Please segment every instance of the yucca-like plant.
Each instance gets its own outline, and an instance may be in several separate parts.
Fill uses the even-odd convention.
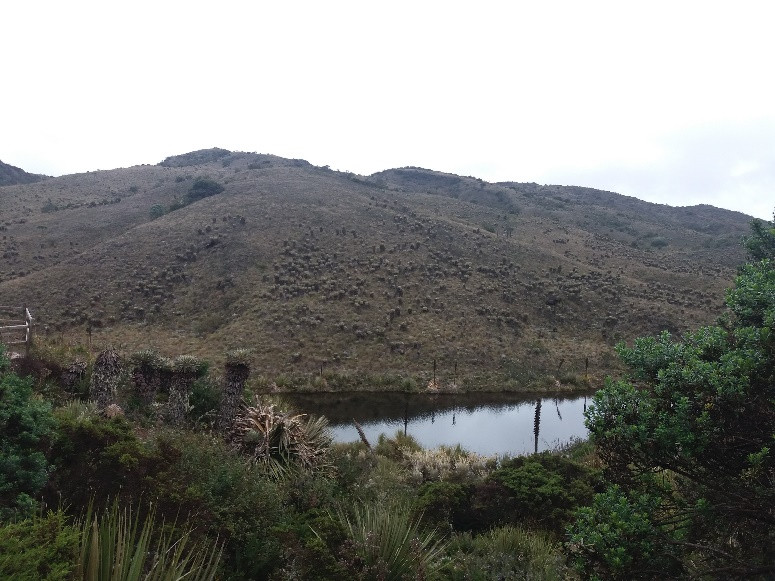
[[[122,368],[122,362],[118,352],[112,349],[108,349],[103,351],[97,356],[91,378],[90,393],[91,400],[94,401],[99,409],[103,409],[112,403],[114,403],[118,386],[121,380]]]
[[[150,405],[154,400],[161,386],[162,376],[165,371],[169,371],[171,367],[170,360],[161,356],[155,351],[151,349],[145,349],[135,353],[130,357],[130,361],[133,367],[132,372],[132,380],[136,394],[145,405]]]
[[[439,538],[435,530],[425,531],[420,528],[420,518],[413,518],[410,507],[404,504],[377,503],[354,506],[351,518],[340,510],[338,516],[352,544],[355,560],[349,565],[359,570],[352,572],[369,577],[380,578],[388,580],[424,579],[434,575],[440,568],[447,543]]]
[[[153,510],[140,525],[139,516],[128,509],[120,509],[116,501],[98,517],[89,509],[80,524],[81,533],[75,578],[87,581],[175,581],[184,579],[194,581],[214,579],[223,548],[217,543],[196,543],[191,541],[189,530],[176,539],[170,532],[162,532],[155,522]]]
[[[181,425],[189,409],[189,399],[195,380],[206,372],[207,364],[194,356],[182,355],[173,360],[172,367],[170,389],[166,412],[167,420],[174,425]]]
[[[218,427],[222,432],[227,433],[233,429],[235,420],[241,403],[246,382],[250,374],[250,366],[251,352],[246,349],[238,349],[226,353],[225,375],[218,420]]]
[[[310,470],[324,468],[327,454],[331,444],[331,436],[328,430],[328,420],[324,417],[309,417],[305,414],[296,414],[282,409],[277,404],[265,402],[256,397],[252,406],[245,406],[237,415],[231,437],[238,449],[249,456],[254,462],[263,464],[275,473],[294,467]]]

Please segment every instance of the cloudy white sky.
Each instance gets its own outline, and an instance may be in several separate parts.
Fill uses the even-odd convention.
[[[365,174],[392,167],[414,165],[497,181],[507,180],[592,186],[671,205],[706,203],[770,219],[775,205],[775,77],[773,73],[775,4],[768,2],[515,2],[403,2],[322,2],[152,1],[32,1],[4,3],[1,12],[0,160],[33,172],[55,175],[157,162],[170,155],[213,146],[302,158],[315,164]]]

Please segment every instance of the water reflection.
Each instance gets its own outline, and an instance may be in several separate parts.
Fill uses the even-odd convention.
[[[583,413],[586,408],[586,395],[543,397],[508,394],[421,395],[359,393],[355,394],[325,394],[292,396],[292,404],[298,409],[311,413],[326,415],[330,420],[335,440],[343,443],[360,439],[353,420],[359,421],[368,440],[375,444],[380,434],[392,435],[399,431],[412,436],[424,447],[453,446],[459,443],[468,450],[482,454],[522,454],[546,450],[577,437],[586,437],[587,431],[583,422]],[[542,413],[542,407],[553,406],[556,413]]]

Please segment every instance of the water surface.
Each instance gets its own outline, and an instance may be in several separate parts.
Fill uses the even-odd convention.
[[[330,422],[334,440],[338,442],[358,441],[359,437],[353,421],[357,420],[361,425],[369,442],[375,444],[380,434],[392,436],[398,431],[411,435],[424,447],[453,446],[459,444],[467,450],[481,454],[513,455],[524,454],[555,448],[576,438],[587,438],[583,415],[591,395],[575,395],[475,394],[445,395],[365,393],[350,394],[294,395],[291,400],[297,409],[310,413],[326,415]]]

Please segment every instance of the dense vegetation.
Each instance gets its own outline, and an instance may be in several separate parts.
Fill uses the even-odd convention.
[[[775,573],[775,248],[775,224],[755,223],[745,246],[749,256],[726,295],[727,311],[716,324],[680,335],[668,332],[616,346],[629,377],[606,382],[587,413],[591,439],[557,451],[516,458],[483,458],[457,447],[426,451],[401,432],[373,443],[331,444],[324,419],[295,414],[284,402],[256,392],[279,386],[272,379],[249,380],[255,359],[248,350],[232,350],[223,357],[222,372],[200,358],[184,355],[170,359],[148,348],[128,356],[107,348],[95,356],[89,348],[59,339],[38,340],[29,356],[13,364],[0,352],[0,579],[98,579],[127,578],[318,579],[558,579],[772,578]],[[227,194],[206,183],[180,214]],[[429,178],[409,169],[377,176],[387,184]],[[320,369],[306,389],[325,389],[334,376]],[[290,263],[314,249],[288,243],[286,256]],[[198,156],[168,161],[171,169],[201,162]],[[314,326],[315,314],[301,309],[293,316]],[[230,156],[218,150],[216,159],[225,164]],[[404,288],[390,300],[410,297]]]
[[[753,223],[753,235],[747,240],[750,262],[741,268],[734,287],[727,292],[728,315],[715,326],[705,327],[676,341],[668,333],[636,341],[634,347],[618,346],[619,354],[632,370],[632,381],[611,382],[598,393],[587,417],[592,440],[606,465],[607,491],[595,496],[593,506],[580,510],[571,531],[570,547],[581,572],[621,579],[694,576],[720,578],[771,578],[775,573],[775,359],[775,229],[772,224]]]

